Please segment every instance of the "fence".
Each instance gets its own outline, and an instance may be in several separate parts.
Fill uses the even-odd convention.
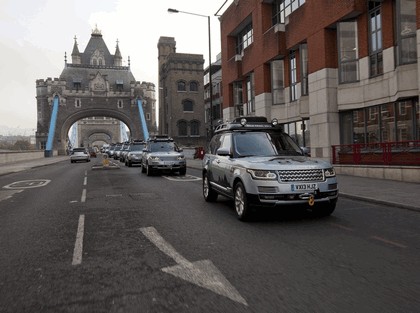
[[[333,164],[373,165],[385,165],[420,166],[420,141],[402,141],[400,142],[386,142],[362,144],[336,145],[332,145],[332,160]]]

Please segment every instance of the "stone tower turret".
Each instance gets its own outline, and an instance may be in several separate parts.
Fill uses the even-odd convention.
[[[114,66],[122,66],[122,56],[119,48],[118,41],[117,39],[117,41],[116,50],[114,56]]]
[[[75,35],[74,40],[74,45],[72,53],[72,63],[75,64],[81,64],[81,55],[79,51],[77,42],[77,38]]]

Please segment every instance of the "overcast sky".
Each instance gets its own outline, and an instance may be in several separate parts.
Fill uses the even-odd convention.
[[[167,12],[168,8],[211,16],[212,61],[216,61],[216,56],[220,51],[220,23],[214,15],[225,2],[225,0],[155,0],[151,1],[131,0],[0,0],[0,135],[7,135],[4,130],[8,128],[18,128],[27,135],[36,128],[37,121],[36,106],[36,90],[35,83],[37,79],[58,78],[64,67],[64,53],[67,52],[67,60],[71,63],[71,53],[76,35],[80,53],[83,52],[96,25],[101,32],[110,52],[114,54],[117,39],[123,59],[124,66],[130,56],[131,70],[137,81],[147,81],[158,85],[157,44],[160,36],[175,37],[177,52],[203,54],[205,59],[204,66],[208,66],[208,31],[206,18],[185,14],[171,14]],[[227,1],[221,12],[225,10],[232,1]]]

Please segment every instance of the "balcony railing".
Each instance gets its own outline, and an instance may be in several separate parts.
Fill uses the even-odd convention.
[[[411,166],[420,166],[420,141],[402,141],[400,142],[385,142],[379,143],[359,144],[337,145],[332,145],[332,153],[333,151],[332,160],[333,164],[373,165],[388,165]]]

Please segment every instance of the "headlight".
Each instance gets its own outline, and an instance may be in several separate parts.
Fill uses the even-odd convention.
[[[179,156],[178,155],[177,160],[183,160],[186,158],[183,156]]]
[[[151,161],[159,161],[160,160],[159,157],[155,156],[152,156],[150,157]]]
[[[275,172],[274,171],[262,170],[255,170],[247,169],[247,172],[250,173],[253,179],[257,179],[272,180],[276,180],[277,178],[277,176]]]
[[[326,178],[333,177],[337,176],[336,175],[334,168],[327,168],[329,169],[325,169],[324,172]]]

